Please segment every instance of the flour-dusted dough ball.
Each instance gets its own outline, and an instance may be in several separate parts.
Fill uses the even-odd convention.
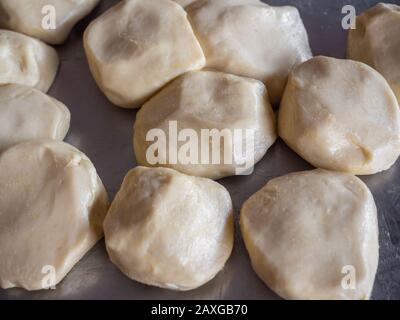
[[[349,59],[357,60],[368,64],[380,72],[388,81],[397,96],[400,103],[400,6],[393,4],[386,4],[380,3],[357,17],[357,29],[349,31],[348,46],[348,53],[347,55]]]
[[[309,59],[312,55],[309,45],[307,33],[297,9],[289,6],[279,7],[271,7],[257,0],[199,0],[187,8],[190,20],[206,56],[207,67],[230,73],[257,79],[265,83],[268,89],[271,100],[274,104],[279,102],[290,72],[297,65]]]
[[[0,86],[8,84],[20,84],[34,87],[40,91],[47,92],[54,80],[59,64],[59,59],[56,51],[51,47],[38,40],[15,32],[4,30],[0,30]]]
[[[347,173],[331,172],[319,169],[312,171],[297,173],[271,180],[267,185],[245,202],[241,211],[241,229],[253,268],[260,278],[273,290],[282,297],[288,299],[368,299],[371,293],[377,268],[379,253],[377,211],[372,194],[364,183],[356,177]]]
[[[58,141],[36,140],[12,147],[0,155],[0,287],[5,288],[21,287],[30,290],[39,290],[59,283],[88,250],[103,236],[102,223],[108,208],[107,194],[93,165],[85,155],[70,145]]]
[[[370,67],[360,62],[323,57],[317,57],[299,66],[290,76],[281,105],[279,116],[279,134],[288,145],[301,156],[316,167],[349,172],[359,175],[372,174],[389,169],[400,155],[400,116],[399,107],[396,98],[386,80],[376,71]]]
[[[127,174],[104,222],[104,229],[107,250],[112,261],[130,278],[149,285],[178,290],[189,290],[199,287],[212,279],[224,266],[232,251],[234,235],[233,212],[230,195],[224,187],[209,179],[188,176],[167,168],[152,168],[136,167]]]
[[[7,85],[5,86],[0,86],[0,152],[11,146],[28,140],[39,139],[48,139],[63,140],[67,134],[70,124],[70,113],[68,109],[64,104],[34,88],[21,85]]]
[[[140,165],[153,166],[167,166],[187,174],[215,179],[244,173],[253,168],[254,164],[260,161],[277,137],[275,129],[275,117],[268,99],[268,95],[264,85],[259,81],[218,72],[206,71],[194,71],[186,74],[175,81],[145,104],[142,109],[138,112],[134,128],[134,147],[137,161]],[[154,146],[159,140],[153,141],[150,132],[156,130],[160,130],[165,133],[166,141],[174,140],[172,127],[173,121],[177,125],[177,135],[184,134],[185,129],[194,130],[198,141],[182,138],[174,144],[166,143],[165,152],[160,148],[152,152]],[[205,130],[216,130],[220,133],[222,138],[214,137],[210,139],[201,138]],[[194,160],[179,156],[197,153]],[[151,156],[157,152],[157,163],[152,163]],[[184,152],[185,147],[192,142],[190,151]],[[212,162],[216,155],[220,155],[219,161]],[[228,130],[228,135],[222,136]],[[176,159],[170,157],[171,153]]]
[[[38,38],[50,44],[60,44],[65,41],[74,25],[85,16],[91,12],[94,7],[98,4],[99,0],[8,0],[0,0],[0,27],[10,29],[34,37]],[[50,23],[54,13],[55,30]]]
[[[205,64],[205,57],[182,7],[169,0],[126,0],[119,3],[89,25],[84,36],[84,44],[90,68],[97,83],[109,100],[118,106],[128,108],[133,108],[137,107],[173,79],[187,71],[201,69]]]

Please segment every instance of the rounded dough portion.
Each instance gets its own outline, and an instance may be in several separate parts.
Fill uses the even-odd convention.
[[[268,99],[268,95],[264,85],[260,81],[217,72],[205,71],[197,71],[188,73],[176,80],[145,104],[142,109],[138,112],[134,128],[134,146],[136,158],[140,165],[153,166],[167,166],[187,174],[215,179],[244,173],[252,169],[254,164],[261,160],[277,137],[275,129],[275,117]],[[186,128],[194,133],[198,140],[190,140],[186,137],[175,144],[167,144],[165,152],[160,147],[160,152],[152,152],[155,142],[146,138],[155,129],[164,132],[167,140],[174,139],[173,124],[176,124],[178,136],[184,134]],[[186,152],[181,152],[189,142],[198,150],[197,156],[186,158]],[[214,135],[204,143],[202,136],[205,130],[217,130],[222,136]],[[214,164],[212,160],[217,158],[219,154],[219,162]],[[158,154],[154,157],[157,163],[152,162],[153,153]],[[170,153],[176,156],[177,160],[170,157]],[[254,148],[250,148],[254,142]]]
[[[389,169],[395,162],[400,154],[400,118],[399,107],[396,98],[386,80],[375,70],[360,62],[323,57],[317,57],[306,62],[297,68],[290,76],[280,108],[279,119],[279,134],[288,145],[301,156],[316,167],[349,172],[359,175],[372,174]]]
[[[7,85],[5,86],[0,86],[0,152],[16,144],[30,140],[39,139],[46,139],[63,140],[68,132],[70,124],[70,113],[68,109],[64,104],[34,88],[21,85]]]
[[[137,107],[169,82],[187,71],[201,69],[205,64],[205,59],[201,48],[186,17],[186,13],[180,5],[168,0],[126,0],[119,3],[89,25],[84,35],[84,45],[90,68],[97,83],[109,100],[118,106],[126,108],[133,108]]]
[[[357,60],[366,63],[381,73],[388,81],[397,96],[398,101],[400,102],[400,6],[393,4],[386,4],[380,3],[357,17],[357,29],[350,30],[348,41],[348,50],[347,55],[349,59]]]
[[[103,236],[102,223],[108,208],[107,194],[93,165],[85,155],[73,147],[62,142],[46,140],[37,140],[31,142],[23,143],[9,149],[0,155],[0,287],[5,288],[21,287],[30,290],[43,290],[42,281],[45,276],[42,272],[48,266],[54,267],[56,284],[60,282],[72,268],[95,243]]]
[[[36,39],[15,32],[4,30],[0,30],[0,86],[10,84],[19,84],[34,87],[40,91],[47,92],[55,79],[59,63],[58,54],[53,48]]]
[[[76,23],[92,11],[94,7],[98,4],[99,0],[10,0],[1,0],[0,5],[0,27],[10,29],[42,40],[51,44],[59,44],[63,43]],[[53,11],[43,10],[51,6],[55,9],[55,29],[46,29],[42,27],[42,22],[45,15]]]
[[[106,245],[111,261],[119,267],[121,271],[130,278],[146,284],[174,290],[190,290],[199,287],[212,279],[224,266],[232,251],[234,235],[233,212],[230,195],[224,187],[209,179],[187,176],[170,169],[136,167],[127,174],[104,222]]]
[[[273,290],[282,297],[288,299],[368,299],[371,293],[377,268],[379,255],[377,212],[373,197],[366,185],[360,179],[350,174],[319,170],[297,173],[271,180],[267,185],[245,202],[241,211],[241,229],[253,268],[260,278]],[[354,271],[355,290],[349,290],[342,286],[342,282],[349,270]]]
[[[286,6],[282,7],[271,7],[257,0],[199,0],[186,9],[196,35],[204,51],[208,67],[221,71],[260,80],[267,86],[271,101],[274,105],[280,101],[290,71],[296,66],[312,57],[311,51],[308,40],[308,36],[298,11],[295,7]]]

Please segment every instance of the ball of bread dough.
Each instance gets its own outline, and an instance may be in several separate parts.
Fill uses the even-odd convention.
[[[39,139],[48,139],[63,140],[67,134],[70,124],[70,113],[68,109],[64,104],[34,88],[22,85],[7,85],[5,86],[0,86],[0,152],[14,145],[28,140]]]
[[[98,4],[99,0],[8,0],[0,0],[0,27],[10,29],[34,37],[38,38],[50,44],[60,44],[65,41],[74,25],[85,16],[91,12],[94,7]],[[53,16],[55,25],[51,24]]]
[[[241,229],[253,268],[260,278],[273,290],[282,297],[288,299],[368,299],[371,293],[377,268],[379,252],[377,212],[373,197],[366,185],[359,179],[351,174],[326,171],[319,169],[317,170],[292,174],[271,180],[267,185],[245,202],[241,211]]]
[[[126,0],[119,3],[89,25],[84,35],[84,45],[91,71],[97,83],[109,100],[118,106],[128,108],[137,107],[174,78],[188,71],[202,68],[205,64],[205,57],[182,7],[169,0]]]
[[[34,87],[40,91],[47,92],[52,84],[55,78],[59,63],[58,54],[53,48],[36,39],[15,32],[4,30],[0,30],[0,86],[8,84],[20,84]]]
[[[357,28],[349,31],[348,46],[348,51],[347,55],[349,59],[357,60],[365,63],[371,66],[380,72],[388,81],[397,96],[400,103],[400,12],[400,6],[393,4],[386,4],[380,3],[357,17]]]
[[[261,160],[269,148],[276,141],[275,118],[265,87],[260,81],[217,72],[207,71],[194,71],[186,74],[175,81],[145,104],[137,115],[134,130],[134,146],[136,158],[140,165],[151,166],[167,166],[187,174],[216,179],[228,176],[244,174],[253,168],[254,164]],[[166,137],[151,137],[154,130],[161,131]],[[217,130],[217,134],[208,139],[205,134],[212,134],[211,130]],[[163,139],[168,143],[164,144],[165,148],[158,148],[159,144]],[[194,138],[186,135],[185,130],[193,131]],[[174,122],[176,127],[176,135],[174,131]],[[170,139],[177,143],[169,143]],[[190,150],[185,149],[189,144]]]
[[[312,57],[309,45],[307,33],[297,9],[289,6],[279,7],[271,7],[257,0],[199,0],[186,9],[196,35],[204,51],[208,67],[222,71],[256,79],[264,82],[267,86],[272,103],[278,103],[285,87],[288,75],[292,68]]]
[[[85,155],[73,147],[62,142],[46,140],[35,140],[12,147],[0,155],[0,287],[5,288],[21,287],[30,290],[39,290],[58,284],[89,249],[103,236],[102,223],[108,208],[107,194],[93,165]]]
[[[279,134],[288,145],[301,156],[316,167],[349,172],[360,175],[372,174],[389,169],[400,155],[400,118],[399,107],[396,98],[386,80],[375,70],[360,62],[323,57],[317,57],[302,64],[290,76],[281,105],[279,116]]]
[[[107,250],[112,261],[130,278],[146,284],[177,290],[189,290],[199,287],[212,279],[224,266],[232,251],[234,235],[232,204],[230,196],[225,188],[212,180],[188,176],[167,168],[152,168],[136,167],[127,174],[104,222],[104,229]]]

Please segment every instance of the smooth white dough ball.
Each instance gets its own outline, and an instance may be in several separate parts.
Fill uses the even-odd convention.
[[[108,209],[108,199],[106,191],[92,163],[82,152],[63,142],[47,140],[35,140],[14,146],[0,154],[0,287],[5,289],[19,287],[29,290],[40,290],[57,285],[73,267],[103,236],[102,223]]]
[[[377,212],[373,197],[367,186],[359,179],[351,174],[327,171],[319,169],[317,170],[290,174],[270,181],[259,191],[246,201],[242,208],[240,224],[246,247],[249,253],[253,269],[264,282],[281,297],[288,299],[368,299],[371,293],[377,268],[379,255]]]
[[[173,82],[146,103],[137,114],[134,129],[134,146],[136,158],[140,165],[149,166],[166,166],[187,174],[215,179],[229,176],[246,174],[252,170],[255,164],[261,160],[277,138],[275,120],[275,116],[268,98],[268,93],[262,82],[256,80],[218,72],[208,71],[197,71],[187,73]],[[185,138],[176,141],[186,129],[193,131],[192,139]],[[150,139],[153,130],[161,131],[164,135],[155,139]],[[167,141],[175,139],[176,145]],[[177,138],[172,127],[176,126]],[[167,144],[157,143],[164,140],[164,136]],[[185,152],[185,146],[190,146],[189,151]],[[153,154],[157,154],[157,158],[153,160]],[[213,129],[216,134],[212,135]]]
[[[84,46],[91,71],[98,85],[110,101],[118,106],[126,108],[136,108],[158,91],[170,81],[188,71],[200,69],[205,65],[205,58],[202,50],[194,34],[186,13],[182,7],[170,0],[123,0],[96,19],[89,25],[84,34]]]
[[[36,39],[28,36],[11,31],[0,29],[0,86],[11,84],[19,84],[33,87],[43,92],[47,92],[55,79],[59,64],[59,60],[58,55],[55,49]]]
[[[381,73],[388,81],[396,95],[400,104],[400,9],[400,5],[380,3],[366,11],[357,17],[356,28],[349,31],[347,57],[350,59],[361,61],[369,65]]]
[[[267,87],[271,101],[274,105],[280,101],[289,73],[293,68],[312,57],[306,30],[297,8],[291,6],[273,7],[257,0],[198,0],[186,8],[192,26],[205,54],[208,67],[221,71],[255,79],[262,81]]]
[[[39,139],[46,139],[63,140],[69,130],[71,117],[70,112],[64,104],[34,88],[22,85],[8,85],[4,86],[0,86],[0,152],[16,144],[30,140]]]
[[[233,213],[230,195],[224,187],[209,179],[188,176],[167,168],[152,168],[136,167],[127,174],[104,222],[106,245],[111,261],[119,267],[122,272],[130,278],[146,284],[176,290],[190,290],[199,287],[212,279],[224,266],[231,253],[234,236]]]
[[[323,57],[316,57],[297,67],[290,76],[279,111],[279,135],[295,152],[316,167],[333,170],[344,171],[359,175],[365,175],[374,174],[389,169],[396,161],[400,154],[400,111],[396,98],[387,81],[376,71],[367,65],[360,62]]]
[[[62,44],[67,38],[72,29],[76,23],[92,11],[94,7],[98,4],[100,0],[8,0],[1,0],[0,5],[0,27],[10,29],[39,39],[53,45]]]

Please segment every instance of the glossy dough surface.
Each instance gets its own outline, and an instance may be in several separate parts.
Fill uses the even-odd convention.
[[[358,178],[350,174],[317,170],[292,174],[271,180],[267,185],[245,202],[241,212],[241,229],[254,270],[265,283],[278,294],[287,299],[368,299],[371,293],[377,268],[379,247],[378,238],[377,212],[373,197],[366,185]],[[351,272],[355,276],[351,283],[346,277],[349,273],[349,265],[353,268]]]
[[[91,23],[85,32],[84,39],[84,44],[90,68],[97,83],[109,100],[118,106],[129,108],[137,107],[171,80],[184,73],[191,70],[201,69],[205,64],[204,54],[194,34],[185,12],[181,6],[169,0],[126,0],[122,1]]]
[[[238,169],[245,169],[246,165],[242,162],[246,147],[250,147],[246,134],[246,129],[254,133],[254,148],[251,152],[256,163],[263,157],[269,148],[276,141],[275,117],[268,99],[268,94],[263,84],[259,81],[218,72],[206,71],[189,72],[176,80],[145,104],[137,115],[134,130],[134,144],[136,159],[140,165],[150,166],[147,154],[154,142],[145,140],[151,129],[159,129],[166,133],[167,142],[172,134],[169,130],[170,121],[176,121],[179,134],[184,129],[194,129],[198,138],[194,144],[199,151],[196,163],[185,164],[178,160],[174,164],[169,157],[170,152],[176,155],[189,140],[183,139],[174,146],[169,144],[164,157],[160,152],[158,157],[163,159],[164,165],[170,167],[187,174],[217,179],[223,177],[235,175]],[[224,139],[219,146],[213,139],[208,142],[208,150],[202,147],[201,133],[203,129],[216,129],[220,132],[226,129],[230,132],[232,139]],[[220,154],[220,162],[216,164],[211,163],[213,154]],[[241,135],[235,135],[234,129],[240,129]],[[206,155],[207,160],[202,162],[201,153]],[[230,155],[231,159],[223,154],[225,150]],[[243,152],[238,152],[239,146],[243,146]]]
[[[130,278],[146,284],[177,290],[189,290],[199,287],[213,278],[224,266],[231,253],[233,242],[233,218],[231,198],[225,188],[212,180],[187,176],[170,169],[136,167],[127,174],[104,222],[104,228],[107,250],[112,261]]]
[[[39,139],[46,139],[63,140],[67,134],[70,124],[70,113],[68,109],[64,104],[34,88],[21,85],[7,85],[5,86],[0,86],[0,152],[11,146],[28,140]]]
[[[360,62],[323,57],[317,57],[302,64],[291,75],[281,104],[279,116],[279,134],[287,144],[301,156],[316,167],[334,170],[350,172],[359,175],[372,174],[389,169],[400,155],[400,118],[399,107],[396,98],[386,80],[376,71],[370,67]]]
[[[4,30],[0,30],[0,86],[8,84],[20,84],[32,87],[44,92],[48,91],[54,80],[59,64],[58,54],[53,48],[38,40],[15,32]]]
[[[393,4],[386,4],[380,3],[357,17],[357,29],[350,30],[348,41],[348,51],[347,55],[349,59],[357,60],[368,64],[381,73],[388,81],[397,96],[400,104],[400,10],[400,6]]]
[[[73,147],[62,142],[43,140],[23,143],[9,149],[0,155],[0,287],[4,288],[21,287],[31,291],[43,289],[43,281],[46,275],[44,267],[51,266],[55,268],[55,283],[60,282],[70,270],[97,241],[103,236],[102,223],[108,208],[107,194],[93,165],[85,155]]]
[[[60,44],[64,42],[68,36],[71,30],[78,21],[92,11],[100,0],[0,0],[0,27],[10,29],[42,40],[51,44]],[[47,17],[54,12],[48,10],[50,5],[55,11],[55,29],[47,29],[42,27],[42,22],[48,23]]]
[[[189,17],[196,35],[200,42],[207,60],[207,67],[230,73],[257,79],[265,83],[268,89],[271,100],[274,104],[280,101],[289,73],[297,65],[307,60],[312,56],[307,34],[297,8],[288,6],[280,7],[272,7],[256,0],[199,0],[187,8]]]

